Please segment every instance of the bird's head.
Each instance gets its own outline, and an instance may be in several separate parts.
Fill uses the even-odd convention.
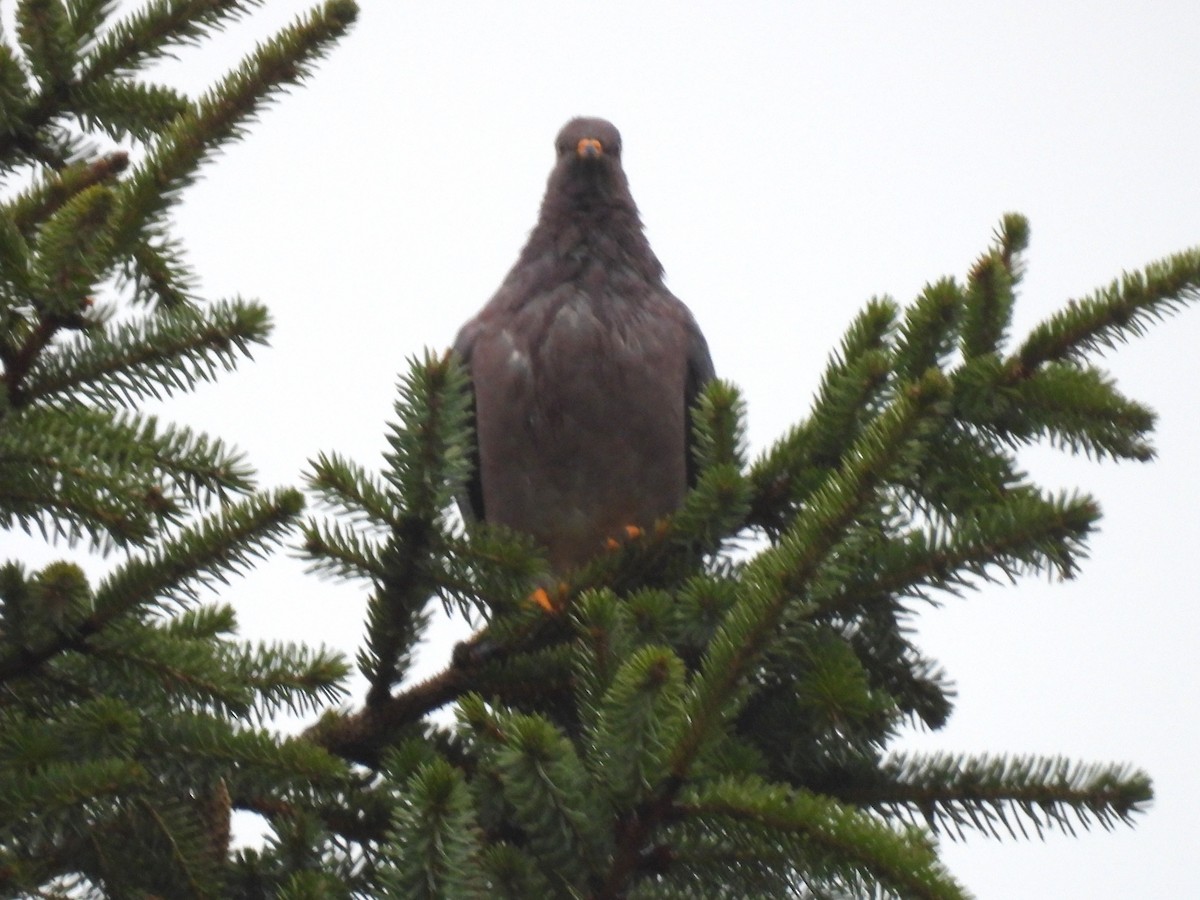
[[[619,164],[621,149],[620,133],[613,124],[603,119],[580,117],[571,120],[561,129],[556,139],[556,148],[559,161],[574,165],[597,164],[606,159],[611,164]]]
[[[601,258],[639,272],[648,281],[661,282],[662,268],[645,238],[637,208],[621,163],[622,145],[620,133],[610,122],[597,118],[575,118],[562,127],[556,139],[556,164],[550,175],[537,223],[522,254],[522,260],[544,255],[571,260]]]
[[[621,165],[621,137],[616,127],[604,119],[583,117],[570,120],[560,131],[556,139],[557,162],[550,181],[568,196],[578,197],[597,194],[610,199],[623,199],[628,196],[628,187]]]

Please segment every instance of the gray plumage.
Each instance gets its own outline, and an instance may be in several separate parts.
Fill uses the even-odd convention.
[[[678,508],[693,477],[688,412],[700,389],[714,374],[707,345],[689,310],[664,287],[662,267],[647,242],[621,163],[621,136],[611,123],[593,117],[568,121],[556,139],[557,161],[551,174],[538,221],[518,259],[495,295],[459,332],[454,346],[471,373],[477,442],[477,472],[460,504],[465,516],[501,524],[528,533],[546,548],[551,566],[560,573],[585,562],[633,525],[644,529]]]

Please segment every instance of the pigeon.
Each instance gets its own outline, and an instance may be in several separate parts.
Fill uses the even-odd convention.
[[[560,575],[582,566],[599,553],[641,533],[678,509],[695,477],[689,410],[715,371],[706,342],[690,310],[665,287],[662,266],[648,244],[622,165],[622,137],[610,122],[597,118],[574,118],[563,127],[555,140],[556,158],[537,221],[518,259],[486,306],[460,329],[453,347],[469,372],[474,412],[476,467],[459,503],[465,520],[496,523],[530,535],[543,547],[552,570]]]

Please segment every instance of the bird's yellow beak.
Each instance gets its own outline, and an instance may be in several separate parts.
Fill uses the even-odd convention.
[[[595,158],[603,155],[603,148],[601,143],[598,139],[592,138],[584,138],[579,141],[576,149],[577,155],[581,158]]]

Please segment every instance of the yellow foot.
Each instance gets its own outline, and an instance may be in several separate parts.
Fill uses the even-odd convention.
[[[627,541],[636,539],[644,535],[644,530],[638,526],[630,524],[623,527],[623,530]],[[620,548],[621,542],[611,537],[606,539],[605,545],[608,550],[614,551]]]
[[[549,614],[557,614],[564,606],[567,587],[566,582],[560,582],[557,587],[556,593],[553,597],[544,587],[539,587],[531,593],[529,600]]]

